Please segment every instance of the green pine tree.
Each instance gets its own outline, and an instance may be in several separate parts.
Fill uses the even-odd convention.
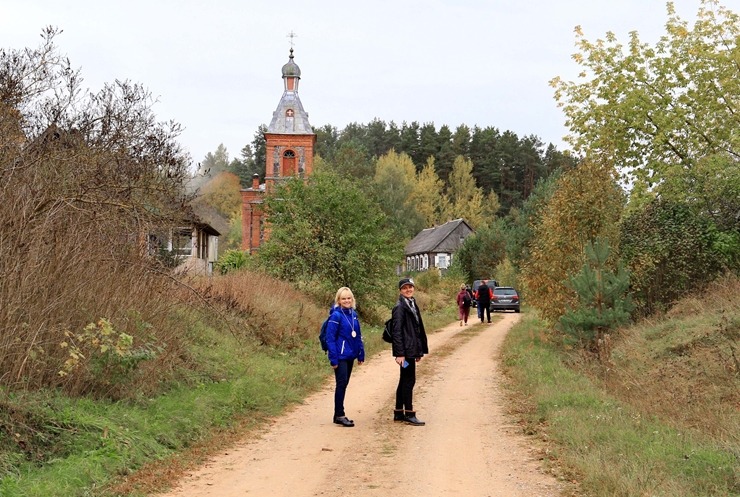
[[[633,307],[630,297],[627,293],[629,286],[629,274],[620,263],[615,273],[608,269],[608,259],[611,252],[608,241],[598,238],[594,243],[588,243],[585,249],[587,261],[577,275],[569,278],[565,285],[578,295],[578,306],[567,310],[559,319],[560,329],[565,335],[568,342],[577,344],[586,349],[596,353],[601,360],[608,356],[608,332],[630,321],[630,313]]]

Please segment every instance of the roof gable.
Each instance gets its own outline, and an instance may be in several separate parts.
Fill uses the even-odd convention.
[[[405,247],[405,254],[412,254],[434,252],[439,250],[442,245],[447,249],[452,247],[457,248],[461,243],[460,238],[463,238],[473,232],[472,228],[461,218],[456,220],[450,221],[440,226],[424,229],[411,240]],[[456,234],[456,240],[449,240],[450,236]]]

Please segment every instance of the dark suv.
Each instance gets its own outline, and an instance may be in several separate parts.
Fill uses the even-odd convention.
[[[520,313],[520,299],[516,290],[512,287],[495,287],[493,290],[493,297],[490,304],[490,309],[493,313],[498,310],[512,310],[516,313]]]
[[[478,288],[484,280],[479,278],[478,280],[474,280],[471,289],[474,295]],[[488,281],[487,286],[492,289],[498,285],[497,281],[489,277],[486,281]],[[474,298],[472,302],[473,307],[477,307],[477,302]]]

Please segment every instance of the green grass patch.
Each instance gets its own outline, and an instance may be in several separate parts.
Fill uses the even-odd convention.
[[[193,334],[190,362],[198,362],[198,368],[178,373],[183,379],[162,395],[116,402],[86,398],[73,399],[48,391],[0,395],[0,433],[6,440],[0,444],[0,496],[37,497],[105,495],[104,487],[118,477],[124,476],[148,462],[164,459],[206,439],[214,431],[248,419],[255,423],[278,414],[316,389],[326,380],[330,372],[318,344],[307,340],[304,346],[285,351],[258,345],[218,327],[219,321],[205,317],[189,332]]]
[[[551,443],[551,463],[561,466],[572,480],[576,480],[585,495],[625,497],[639,495],[681,497],[736,496],[740,490],[738,475],[738,450],[695,431],[679,430],[663,420],[646,416],[627,402],[611,397],[599,382],[575,369],[570,358],[547,341],[546,324],[538,319],[535,313],[528,313],[508,335],[503,350],[503,363],[513,395],[528,404],[517,413],[524,419],[529,434],[545,434]]]
[[[70,398],[53,391],[14,393],[0,392],[0,496],[31,497],[144,496],[168,483],[166,480],[125,485],[126,479],[140,469],[159,462],[167,467],[174,458],[195,459],[205,457],[200,451],[187,456],[189,450],[206,444],[220,433],[243,426],[254,428],[270,417],[278,415],[322,386],[332,374],[318,343],[318,325],[315,336],[287,349],[262,344],[248,334],[239,335],[221,319],[202,311],[195,319],[183,318],[181,322],[190,324],[187,331],[189,347],[180,363],[179,370],[168,376],[161,394],[115,402],[89,398]],[[368,357],[389,347],[381,338],[381,328],[362,325]],[[448,318],[429,313],[430,322],[434,326]]]

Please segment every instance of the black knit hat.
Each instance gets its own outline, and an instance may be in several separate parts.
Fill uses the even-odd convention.
[[[399,290],[405,285],[410,285],[414,287],[415,287],[415,284],[412,278],[408,277],[400,279],[398,286]]]

